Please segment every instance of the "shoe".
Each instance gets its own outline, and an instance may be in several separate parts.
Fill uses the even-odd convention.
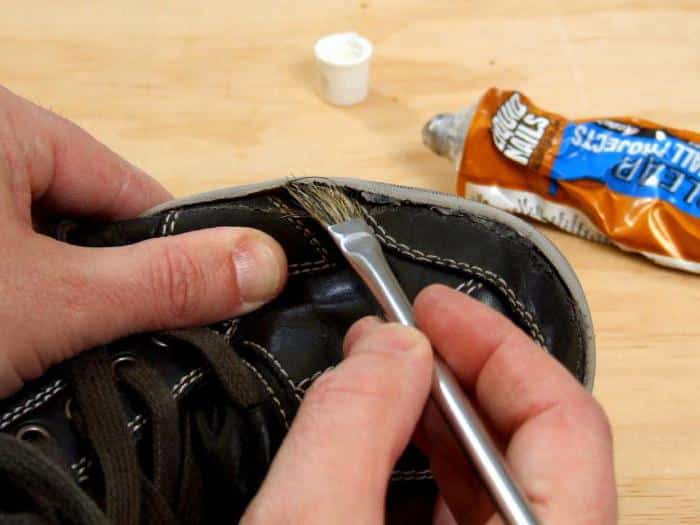
[[[261,229],[282,243],[289,261],[289,282],[279,298],[257,311],[206,327],[133,336],[87,352],[52,369],[0,405],[0,523],[53,524],[168,524],[231,523],[237,521],[258,489],[306,391],[317,378],[340,361],[343,336],[353,321],[381,310],[321,227],[295,204],[281,180],[208,193],[166,203],[138,218],[114,223],[59,221],[50,230],[59,240],[87,246],[114,246],[216,226],[243,226]],[[442,283],[468,294],[507,316],[564,365],[584,386],[591,388],[594,374],[594,343],[590,314],[581,288],[568,262],[542,234],[520,219],[492,207],[435,192],[357,180],[334,179],[348,195],[363,206],[392,267],[410,299],[430,283]],[[410,445],[394,469],[388,493],[388,523],[429,523],[436,490],[426,458]]]

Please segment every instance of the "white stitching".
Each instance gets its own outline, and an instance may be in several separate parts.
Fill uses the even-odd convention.
[[[265,214],[276,213],[277,210],[271,208],[257,207],[240,204],[236,202],[230,201],[232,202],[226,202],[225,206],[235,209],[236,211],[241,210],[245,210],[256,213],[261,213]]]
[[[306,392],[313,382],[326,372],[332,370],[336,366],[330,366],[325,369],[317,371],[310,376],[303,379],[297,383],[295,387],[296,391],[302,395],[306,393]]]
[[[166,215],[163,220],[163,222],[160,233],[162,237],[163,236],[173,235],[175,230],[176,222],[180,214],[180,210],[170,210]]]
[[[132,420],[127,423],[127,428],[133,433],[137,432],[146,422],[146,417],[138,413]]]
[[[174,214],[170,224],[170,232],[169,230],[170,236],[174,234],[176,222],[180,214],[180,211],[176,211]]]
[[[455,288],[456,291],[461,291],[465,288],[467,288],[471,286],[474,283],[474,279],[472,278],[467,281],[462,282],[462,283]]]
[[[180,379],[171,389],[172,394],[175,399],[179,399],[184,394],[186,389],[193,384],[201,379],[204,375],[204,371],[198,368],[192,370],[180,378]]]
[[[25,401],[20,405],[14,408],[0,417],[0,431],[6,428],[19,418],[31,411],[42,406],[60,392],[66,388],[66,384],[62,379],[57,379],[56,381]]]
[[[453,269],[471,272],[495,285],[505,294],[512,306],[516,308],[523,317],[533,331],[533,336],[543,344],[544,342],[542,335],[531,314],[524,307],[506,281],[496,274],[479,266],[466,263],[449,258],[443,258],[436,255],[423,252],[398,241],[392,236],[371,216],[367,213],[364,213],[377,231],[375,232],[380,239],[390,247],[414,259],[426,262],[435,262],[444,265]]]
[[[15,421],[25,415],[29,412],[42,406],[60,392],[66,388],[66,384],[63,380],[59,379],[18,406],[11,411],[4,414],[0,419],[0,430],[5,429]],[[176,399],[183,395],[186,389],[194,383],[200,380],[204,375],[203,369],[193,369],[182,377],[172,388],[173,395]],[[132,430],[137,431],[143,424]],[[134,424],[133,420],[130,424]]]
[[[410,469],[412,470],[407,470],[395,469],[392,471],[392,475],[419,475],[432,474],[432,473],[431,469],[427,468],[426,469],[418,470]]]
[[[287,207],[284,203],[273,197],[268,197],[272,204],[285,213],[284,218],[295,224],[295,227],[301,231],[317,251],[319,255],[324,261],[328,260],[329,256],[328,252],[322,244],[315,236],[312,231],[308,229],[294,213],[291,209]],[[305,263],[297,263],[302,265]]]
[[[425,480],[434,479],[433,475],[430,469],[425,469],[423,470],[409,470],[407,471],[395,470],[392,472],[391,481],[420,481]]]
[[[529,329],[531,336],[540,344],[546,348],[544,337],[540,328],[532,315],[518,298],[516,294],[504,279],[495,273],[482,267],[449,258],[444,258],[418,250],[400,242],[392,236],[363,208],[364,214],[375,230],[377,237],[389,247],[394,249],[415,260],[440,264],[456,270],[465,271],[472,273],[496,286],[505,296],[510,305],[517,311]],[[311,231],[298,220],[285,205],[273,197],[269,197],[270,202],[281,210],[290,213],[286,218],[294,224],[297,229],[302,231],[312,244],[319,252],[322,258],[327,260],[328,253]],[[477,291],[478,287],[467,289],[467,294]],[[316,271],[328,268],[322,267],[310,271]],[[289,274],[305,273],[302,271],[296,271]],[[290,268],[296,267],[290,264]]]
[[[87,471],[92,465],[92,463],[87,457],[83,457],[81,460],[69,466],[73,470],[78,482],[81,483],[88,480]]]
[[[175,398],[179,398],[189,386],[198,381],[204,376],[204,372],[201,368],[197,368],[190,371],[177,382],[172,388],[173,395]]]
[[[306,227],[303,223],[284,203],[273,197],[268,197],[269,201],[276,207],[285,214],[284,218],[292,224],[296,229],[302,233],[309,243],[316,251],[320,258],[318,261],[310,261],[298,263],[291,263],[288,265],[290,270],[290,276],[321,271],[332,268],[336,265],[329,261],[329,254],[327,250],[309,228]]]
[[[316,272],[321,271],[335,267],[335,263],[331,263],[327,264],[324,264],[317,266],[312,267],[303,269],[299,269],[289,272],[289,275],[292,276],[303,274]]]
[[[78,482],[81,483],[88,480],[87,470],[93,465],[86,455],[78,461],[70,465],[70,469],[73,470]],[[144,426],[147,421],[145,417],[139,414],[127,423],[127,428],[132,433],[136,433]]]
[[[467,281],[463,282],[454,289],[457,291],[462,291],[467,295],[471,295],[475,291],[483,288],[483,283],[476,281],[472,278]]]
[[[466,295],[472,295],[472,293],[478,290],[483,288],[483,284],[480,282],[478,282],[468,288],[465,292]]]
[[[384,244],[417,261],[436,263],[456,270],[470,272],[497,287],[505,296],[512,307],[516,309],[528,327],[531,335],[539,344],[546,348],[545,341],[540,328],[531,314],[520,301],[504,279],[493,272],[476,265],[466,263],[449,258],[443,258],[436,255],[423,252],[400,242],[390,235],[386,231],[373,217],[366,213],[367,219],[371,222],[377,236]]]
[[[229,325],[224,334],[224,337],[230,345],[232,339],[234,335],[237,330],[240,319],[235,317],[234,319],[229,320]]]
[[[280,413],[283,419],[286,428],[289,429],[289,422],[288,417],[284,409],[282,404],[269,384],[262,375],[257,368],[245,359],[241,359],[244,364],[255,374],[262,383],[267,392],[268,392],[277,406]]]
[[[133,433],[135,433],[139,431],[147,422],[148,421],[144,418],[143,418],[137,422],[133,421],[131,423],[136,423],[131,427],[132,434]]]
[[[93,465],[86,455],[78,461],[70,465],[70,469],[73,470],[79,484],[82,483],[90,479],[86,471]],[[133,433],[137,432],[148,422],[144,416],[139,414],[127,423],[127,428]]]
[[[185,390],[194,383],[199,381],[205,375],[202,369],[196,368],[183,375],[180,379],[171,389],[174,398],[178,399],[183,395]],[[74,470],[78,469],[82,469],[82,473],[76,473],[79,484],[90,478],[86,475],[82,476],[90,465],[90,462],[87,457],[83,457],[79,461],[72,464],[70,468]],[[127,423],[127,428],[134,434],[138,432],[147,422],[146,417],[138,413],[134,418]]]
[[[173,211],[169,211],[164,218],[163,221],[160,232],[161,236],[165,236],[168,234],[169,222],[174,214],[174,212]]]
[[[272,353],[262,346],[254,341],[246,340],[243,344],[255,349],[260,352],[281,372],[294,393],[295,397],[301,402],[301,398],[296,390],[296,386],[285,369],[282,366]]]
[[[86,464],[90,463],[89,462],[89,459],[87,457],[83,457],[81,460],[71,465],[70,466],[71,469],[76,470],[80,470],[85,468]]]
[[[289,266],[291,268],[299,268],[312,267],[321,265],[328,264],[325,260],[319,260],[317,261],[313,261],[298,263],[290,263]]]

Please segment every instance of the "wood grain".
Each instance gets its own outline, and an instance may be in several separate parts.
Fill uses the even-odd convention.
[[[428,152],[420,142],[420,127],[434,113],[467,105],[490,85],[520,88],[542,106],[570,116],[635,115],[680,127],[700,129],[700,58],[700,3],[692,0],[660,2],[598,0],[469,2],[402,0],[326,1],[159,1],[125,0],[110,2],[28,0],[4,3],[0,23],[0,81],[13,90],[77,122],[126,157],[149,171],[178,195],[295,174],[360,177],[451,191],[456,177],[448,163]],[[655,267],[641,259],[543,228],[572,262],[589,297],[598,336],[598,366],[595,392],[610,414],[614,429],[622,524],[700,523],[700,347],[700,281],[695,277]],[[371,95],[364,105],[343,109],[326,106],[316,95],[312,48],[315,39],[329,31],[357,29],[376,44]]]

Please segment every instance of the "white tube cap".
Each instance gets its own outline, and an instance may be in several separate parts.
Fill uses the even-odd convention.
[[[334,105],[347,106],[361,102],[367,97],[369,86],[369,79],[370,61],[373,51],[373,46],[367,39],[355,33],[336,33],[325,36],[316,42],[314,48],[318,70],[320,75],[320,87],[322,95],[327,101]]]

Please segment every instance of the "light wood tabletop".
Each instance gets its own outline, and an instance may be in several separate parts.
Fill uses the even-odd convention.
[[[633,115],[678,127],[700,130],[700,60],[700,3],[693,0],[660,2],[591,0],[471,1],[414,0],[276,1],[189,0],[104,2],[28,0],[4,3],[0,20],[0,83],[80,124],[105,143],[158,178],[178,196],[294,174],[359,177],[453,192],[456,176],[449,163],[428,151],[420,141],[421,126],[433,114],[471,104],[489,86],[520,89],[541,106],[571,117]],[[571,261],[587,293],[596,326],[598,358],[595,392],[613,422],[622,524],[700,523],[700,277],[662,269],[636,257],[541,227]],[[349,108],[330,107],[317,96],[312,46],[323,33],[355,29],[375,43],[370,96],[363,104]]]

